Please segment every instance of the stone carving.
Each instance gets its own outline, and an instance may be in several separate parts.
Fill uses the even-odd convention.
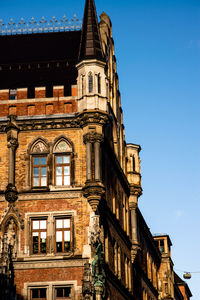
[[[100,134],[96,132],[90,132],[86,134],[85,134],[83,138],[85,144],[89,142],[89,143],[93,143],[98,142],[100,143],[104,141],[104,139],[103,134]]]
[[[5,197],[6,201],[10,202],[8,203],[10,204],[14,203],[18,198],[18,192],[15,185],[11,183],[10,182],[7,186],[5,193]]]
[[[94,287],[92,281],[91,267],[90,263],[85,263],[84,266],[83,282],[82,289],[82,293],[83,295],[85,300],[90,300],[92,295],[93,295],[94,291]]]
[[[92,245],[96,245],[100,243],[100,237],[101,231],[99,223],[100,216],[98,215],[94,215],[91,220],[91,223],[89,231],[89,236],[90,244]]]
[[[4,234],[4,242],[5,240],[6,247],[10,248],[10,250],[13,258],[14,256],[15,258],[17,251],[17,239],[16,234],[17,228],[16,224],[15,224],[13,219],[11,219],[8,225],[6,232]]]
[[[100,241],[96,248],[95,252],[95,256],[93,261],[92,264],[92,276],[94,284],[94,286],[101,286],[103,289],[105,286],[105,276],[106,278],[104,267],[104,253],[103,249],[102,244]]]
[[[94,212],[96,211],[100,201],[105,192],[105,188],[102,183],[96,182],[86,182],[86,184],[83,188],[83,193],[84,197],[86,197]]]

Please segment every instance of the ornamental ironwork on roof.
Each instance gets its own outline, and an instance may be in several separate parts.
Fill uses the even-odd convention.
[[[12,17],[8,23],[9,24],[5,24],[1,18],[0,21],[0,35],[15,35],[30,34],[41,33],[58,32],[73,31],[77,31],[81,30],[82,26],[82,20],[78,19],[76,15],[76,13],[72,18],[68,19],[65,15],[59,21],[54,15],[50,21],[46,20],[44,16],[38,21],[33,18],[35,17],[33,17],[28,21],[26,21],[23,17],[19,22],[15,22]]]

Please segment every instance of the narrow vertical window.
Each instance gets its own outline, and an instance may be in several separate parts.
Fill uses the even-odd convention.
[[[101,91],[101,78],[99,73],[97,77],[98,85],[98,92],[100,95]]]
[[[135,158],[133,154],[132,159],[132,169],[134,173],[135,171]]]
[[[32,220],[32,254],[39,254],[46,253],[46,247],[47,229],[47,220]]]
[[[82,75],[81,79],[82,77],[81,81],[82,79],[81,85],[82,83],[82,97],[84,94],[84,77]]]
[[[45,156],[39,156],[37,157],[33,157],[33,187],[43,186],[47,186],[47,157]]]
[[[90,73],[88,77],[88,87],[89,93],[92,93],[93,91],[93,77],[91,73]]]

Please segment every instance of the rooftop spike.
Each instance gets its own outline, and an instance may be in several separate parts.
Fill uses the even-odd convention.
[[[103,57],[103,53],[101,44],[101,40],[98,26],[98,22],[95,5],[94,0],[86,0],[85,4],[85,8],[83,21],[82,32],[80,47],[79,52],[79,61],[87,59],[93,59],[104,60]]]

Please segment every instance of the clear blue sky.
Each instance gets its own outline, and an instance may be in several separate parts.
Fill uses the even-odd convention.
[[[172,254],[175,270],[200,271],[200,239],[199,235],[200,223],[200,140],[200,123],[199,119],[200,109],[200,0],[109,0],[96,0],[98,16],[103,10],[110,16],[113,24],[113,34],[115,42],[121,93],[127,142],[133,142],[141,145],[143,195],[140,199],[140,208],[150,228],[153,233],[169,233],[173,244]],[[0,0],[0,17],[7,21],[11,16],[18,22],[22,16],[26,19],[33,16],[38,19],[43,16],[50,18],[54,15],[61,18],[65,14],[71,18],[75,12],[82,19],[84,4],[84,0],[59,0],[55,1],[51,0]],[[192,279],[188,283],[193,294],[193,300],[200,300],[200,274],[193,274]],[[176,272],[181,276],[182,272]]]

